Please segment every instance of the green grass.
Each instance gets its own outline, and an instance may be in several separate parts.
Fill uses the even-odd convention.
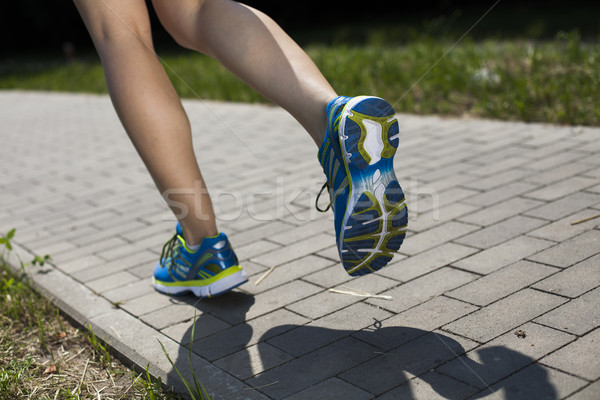
[[[339,93],[349,95],[372,94],[387,98],[399,112],[483,117],[505,120],[537,121],[573,125],[600,125],[600,107],[596,106],[600,94],[600,42],[584,42],[576,31],[559,34],[554,40],[537,42],[519,39],[491,39],[475,41],[467,38],[454,46],[454,41],[446,41],[426,36],[418,37],[412,42],[390,46],[385,44],[384,36],[374,30],[363,45],[307,45],[305,49]],[[38,63],[21,60],[0,63],[0,89],[48,90],[101,93],[106,92],[102,68],[96,57],[87,57],[71,63],[55,62]],[[166,53],[161,58],[178,92],[182,97],[247,102],[267,101],[235,78],[214,59],[193,53]]]
[[[179,395],[164,389],[161,381],[153,379],[147,371],[138,374],[111,356],[107,347],[91,330],[81,330],[65,319],[54,305],[36,292],[23,272],[33,264],[43,265],[50,257],[37,257],[26,263],[18,259],[22,270],[16,275],[4,260],[12,251],[12,241],[16,231],[12,230],[4,236],[0,235],[0,400],[11,400],[24,398],[47,399],[88,399],[95,398],[144,399],[158,399],[181,400]]]

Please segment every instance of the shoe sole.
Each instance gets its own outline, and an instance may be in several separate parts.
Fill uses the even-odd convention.
[[[246,274],[243,270],[239,270],[239,271],[224,277],[208,285],[204,284],[202,280],[190,281],[185,281],[185,285],[175,285],[159,281],[153,277],[153,285],[156,290],[164,294],[179,295],[189,292],[193,293],[196,297],[205,298],[214,297],[227,292],[247,282],[248,278]]]
[[[398,133],[398,123],[392,106],[380,97],[360,96],[352,99],[345,105],[341,115],[340,126],[340,144],[344,158],[344,163],[350,182],[349,197],[340,235],[340,254],[345,270],[352,276],[364,275],[379,270],[388,263],[399,249],[405,237],[408,218],[405,197],[394,172],[393,160],[399,142]]]

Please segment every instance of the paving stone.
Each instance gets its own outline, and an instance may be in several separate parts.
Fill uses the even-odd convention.
[[[596,219],[593,219],[573,225],[572,223],[594,216],[598,214],[597,210],[590,209],[586,209],[547,225],[528,233],[528,236],[538,237],[544,239],[560,242],[564,241],[592,229],[600,224],[600,220]]]
[[[483,226],[488,226],[514,216],[531,209],[544,203],[543,202],[531,199],[528,199],[520,197],[515,197],[473,213],[463,216],[458,220]]]
[[[481,306],[485,306],[491,303],[529,286],[545,277],[557,273],[558,269],[551,267],[522,260],[489,274],[450,292],[447,295],[451,297]]]
[[[246,230],[229,236],[229,240],[235,248],[246,245],[260,239],[269,238],[283,231],[291,229],[294,226],[275,220],[256,227],[252,229]]]
[[[373,395],[358,388],[344,381],[334,377],[326,380],[286,398],[286,400],[300,400],[321,398],[331,400],[365,400],[372,399]]]
[[[139,316],[159,309],[178,302],[173,298],[159,293],[155,291],[151,292],[151,293],[125,301],[119,307],[135,316]]]
[[[254,283],[263,276],[262,274],[252,282],[244,285],[243,289],[249,293],[256,294],[263,292],[272,288],[298,279],[303,277],[307,274],[323,269],[328,266],[332,265],[332,261],[324,258],[312,255],[308,255],[288,263],[284,264],[278,266],[257,285]]]
[[[392,289],[381,293],[392,297],[391,301],[371,298],[366,300],[369,303],[397,313],[408,309],[446,292],[462,285],[476,279],[477,275],[454,269],[445,267]]]
[[[365,329],[353,334],[353,336],[385,351],[390,350],[438,328],[478,309],[477,307],[458,301],[441,296],[432,299],[406,311],[400,313],[390,318],[375,323],[373,329]]]
[[[418,213],[412,211],[412,208],[409,208],[409,215],[408,230],[414,232],[421,232],[453,220],[466,214],[470,214],[481,207],[456,202],[451,204],[428,211],[424,213]]]
[[[445,326],[444,329],[454,333],[459,334],[480,342],[486,342],[564,303],[566,299],[556,296],[540,292],[530,289],[524,289],[484,308],[460,319]]]
[[[323,250],[316,252],[315,254],[332,260],[340,263],[340,259],[336,244],[335,246],[330,246]]]
[[[471,168],[470,166],[462,163],[452,163],[452,165],[438,165],[430,171],[423,172],[418,175],[418,178],[427,181],[433,181],[443,179],[443,178],[457,174],[460,174]]]
[[[525,236],[520,236],[506,242],[482,251],[478,253],[454,263],[457,267],[481,274],[487,274],[513,263],[547,248],[553,245],[553,242],[532,238]]]
[[[354,280],[354,278],[348,275],[339,261],[323,269],[303,277],[302,279],[315,285],[328,289],[341,284],[350,282]],[[389,265],[386,269],[393,266]]]
[[[366,344],[351,338],[346,338],[289,362],[250,379],[246,381],[252,387],[263,386],[260,390],[272,398],[281,399],[333,377],[353,366],[360,364],[374,356],[376,349]],[[298,371],[302,371],[301,375]],[[354,383],[351,379],[350,383]]]
[[[535,320],[536,322],[579,335],[584,334],[600,325],[600,307],[597,306],[600,304],[600,288],[597,288],[543,315]],[[585,318],[580,317],[585,315]]]
[[[516,216],[506,220],[487,227],[470,234],[462,237],[455,240],[455,242],[466,245],[479,248],[486,249],[530,231],[547,223],[546,221],[523,216]]]
[[[512,169],[516,167],[526,166],[529,167],[528,159],[521,157],[513,157],[505,157],[492,163],[488,163],[483,166],[479,168],[474,169],[472,172],[477,174],[483,176],[495,175],[509,169]],[[490,157],[490,155],[486,155],[486,158]]]
[[[577,297],[586,292],[596,287],[600,286],[600,254],[565,269],[561,272],[533,285],[534,288],[554,293],[573,298]]]
[[[467,339],[448,334],[443,334],[436,332],[430,332],[393,350],[384,353],[378,352],[376,357],[342,373],[339,377],[373,394],[381,394],[409,380],[414,376],[418,376],[433,369],[442,364],[466,352],[477,344]]]
[[[249,311],[246,318],[253,318],[290,304],[313,295],[323,290],[322,289],[309,283],[301,281],[295,281],[277,287],[273,289],[261,293],[255,296],[256,301],[254,306]]]
[[[572,238],[546,250],[527,258],[531,260],[560,267],[568,267],[593,255],[600,252],[600,231],[594,230],[582,234]]]
[[[599,179],[600,177],[600,168],[595,168],[593,169],[588,171],[583,174],[584,176]]]
[[[435,370],[438,372],[447,375],[480,389],[485,389],[504,378],[520,370],[552,352],[575,340],[574,336],[551,329],[534,323],[529,322],[510,331],[482,346],[470,351],[466,354],[443,365]],[[522,339],[514,333],[520,330],[525,332],[526,336]]]
[[[57,268],[68,274],[71,274],[92,267],[96,266],[100,264],[105,263],[105,261],[95,255],[89,255],[87,256],[72,260],[73,261],[58,264]]]
[[[121,271],[99,279],[87,282],[86,286],[97,293],[100,293],[107,290],[120,287],[130,283],[138,281],[139,279],[138,277],[130,273],[125,271]]]
[[[400,250],[401,253],[409,255],[414,255],[443,244],[478,229],[477,226],[452,221],[421,233],[407,236]]]
[[[297,357],[308,353],[342,338],[349,336],[353,333],[371,326],[375,321],[379,321],[391,317],[390,313],[363,303],[357,303],[343,309],[334,313],[315,320],[303,326],[298,327],[283,334],[269,340],[268,343],[284,351]]]
[[[156,263],[158,257],[153,253],[146,251],[139,251],[141,252],[136,252],[127,257],[104,263],[78,271],[72,274],[73,277],[78,280],[83,282],[87,282],[101,278],[117,272],[127,270],[137,276],[132,269],[138,265],[142,265],[150,270],[151,270]]]
[[[154,269],[160,255],[155,255],[153,259],[148,262],[143,264],[136,267],[131,267],[127,269],[130,273],[136,276],[140,279],[146,280],[150,281],[153,275]]]
[[[533,209],[526,212],[525,215],[555,221],[579,211],[586,209],[586,208],[600,204],[600,194],[596,194],[583,192],[578,192]]]
[[[57,253],[53,255],[53,259],[58,263],[66,262],[74,260],[80,257],[85,256],[99,251],[116,247],[117,247],[127,243],[121,239],[116,237],[113,237],[106,240],[99,241],[87,246],[77,248],[64,252]]]
[[[480,190],[488,190],[496,188],[513,182],[518,181],[527,176],[531,174],[531,171],[529,170],[518,168],[513,168],[515,169],[510,169],[503,172],[468,182],[468,183],[463,184],[464,186]]]
[[[595,185],[597,186],[590,187],[586,189],[587,192],[591,192],[593,193],[600,194],[600,185]]]
[[[363,298],[345,294],[333,293],[328,291],[324,291],[287,306],[286,308],[299,314],[314,319],[321,317],[363,300]],[[335,287],[334,289],[343,290],[356,290],[372,294],[378,294],[390,288],[398,285],[398,282],[386,278],[377,274],[371,274],[353,280],[347,284],[343,284]]]
[[[247,261],[242,262],[241,265],[246,273],[250,278],[250,282],[254,279],[258,279],[257,277],[261,275],[267,271],[269,269],[265,266],[261,265],[260,264],[249,261],[245,260]],[[240,287],[243,291],[246,286],[246,285]]]
[[[326,248],[335,243],[335,238],[331,236],[323,234],[319,234],[312,237],[282,248],[268,253],[253,257],[252,260],[261,264],[269,266],[274,266],[284,264],[308,254],[317,252]]]
[[[195,316],[197,320],[196,326],[202,325],[206,325],[209,323],[198,309],[192,305],[184,303],[178,304],[171,304],[163,308],[141,315],[139,319],[158,330],[186,321],[191,321],[188,325],[192,325]]]
[[[477,399],[494,400],[498,400],[498,391],[502,390],[506,393],[510,393],[510,399],[521,400],[528,400],[533,399],[548,400],[562,398],[574,392],[587,383],[583,380],[549,368],[534,364],[494,385],[471,398],[473,400]]]
[[[597,381],[586,387],[582,390],[568,397],[568,400],[597,400],[600,396],[600,381]]]
[[[258,240],[253,242],[235,249],[236,254],[241,262],[248,260],[256,256],[266,253],[275,249],[279,248],[280,246],[274,243],[263,240]]]
[[[487,191],[479,195],[471,197],[462,201],[466,203],[479,206],[490,206],[531,191],[537,188],[538,186],[533,184],[522,182],[515,182]]]
[[[396,388],[376,398],[379,400],[416,399],[430,400],[461,399],[465,399],[480,390],[444,375],[433,372],[428,372],[403,384]]]
[[[193,317],[189,320],[170,325],[162,329],[161,332],[180,344],[189,348],[189,344],[192,337],[192,329],[194,329],[194,341],[199,340],[225,330],[232,326],[226,322],[207,313],[201,313],[199,310],[196,316],[196,320],[195,327]]]
[[[126,224],[122,224],[114,226],[110,229],[104,229],[99,231],[95,234],[81,236],[71,240],[75,244],[79,246],[85,246],[94,242],[117,235],[122,238],[127,238],[132,232],[136,232],[147,227],[147,225],[135,220],[128,220]]]
[[[45,255],[46,254],[52,254],[59,253],[74,250],[78,248],[73,244],[65,241],[60,241],[40,247],[36,247],[36,253]]]
[[[294,358],[293,356],[278,349],[264,342],[251,346],[231,355],[215,361],[214,364],[218,366],[239,379],[244,380],[270,369],[278,366]]]
[[[527,164],[527,167],[533,169],[540,171],[544,171],[547,170],[564,165],[570,164],[570,163],[575,161],[582,162],[582,154],[578,152],[574,151],[563,151],[548,157],[544,157],[535,162]]]
[[[269,240],[283,245],[289,245],[315,235],[319,233],[334,230],[333,221],[329,218],[320,218],[297,227],[288,227],[287,229],[283,230],[278,233],[269,235]]]
[[[531,175],[523,180],[539,184],[551,184],[576,175],[581,174],[586,175],[585,172],[590,170],[593,168],[589,164],[577,162],[574,162],[569,164],[560,166],[556,168]]]
[[[116,288],[111,288],[105,291],[101,292],[103,297],[113,303],[120,303],[127,300],[144,295],[155,292],[155,290],[152,285],[151,281],[145,279],[143,280],[138,280]]]
[[[436,189],[425,186],[407,190],[406,195],[409,210],[414,213],[421,214],[425,214],[433,210],[434,212],[438,209],[444,208],[462,200],[472,197],[480,192],[462,188],[453,188],[440,193]]]
[[[302,325],[307,324],[307,319],[284,309],[280,309],[241,324],[236,325],[219,333],[218,335],[210,336],[195,342],[193,346],[194,352],[208,360],[215,360],[237,352],[247,347],[269,339]]]
[[[378,272],[378,274],[400,281],[408,281],[442,267],[446,266],[471,255],[479,251],[477,249],[453,243],[446,243],[409,258],[393,262]]]
[[[459,175],[448,176],[438,180],[430,181],[426,185],[433,188],[440,193],[450,189],[456,187],[471,189],[469,183],[478,178],[478,176],[470,174],[466,172]]]
[[[590,178],[575,176],[552,184],[535,191],[528,193],[527,196],[533,198],[541,200],[552,201],[570,194],[581,191],[581,190],[598,184],[598,180]]]

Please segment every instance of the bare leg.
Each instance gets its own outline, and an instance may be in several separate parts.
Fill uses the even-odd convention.
[[[222,64],[250,86],[291,113],[309,133],[318,146],[323,140],[326,122],[325,109],[328,102],[338,96],[306,53],[271,19],[261,12],[237,2],[226,0],[153,0],[155,8],[163,25],[181,45],[199,51],[217,58]]]
[[[143,0],[74,0],[89,31],[102,61],[111,98],[122,123],[162,194],[168,194],[168,202],[181,223],[184,235],[189,244],[198,244],[203,237],[217,234],[214,211],[192,147],[190,124],[178,97],[154,52],[147,9]]]

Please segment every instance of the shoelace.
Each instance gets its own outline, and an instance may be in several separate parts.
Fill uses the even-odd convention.
[[[329,188],[328,182],[325,182],[319,192],[316,199],[315,204],[316,209],[320,212],[326,212],[330,209],[332,205],[332,201],[331,200],[325,209],[321,209],[318,204],[320,196],[321,196],[323,191],[325,188]]]
[[[178,247],[177,233],[175,233],[173,237],[166,242],[163,247],[161,253],[161,257],[160,259],[164,264],[169,271],[173,265],[173,257]]]

